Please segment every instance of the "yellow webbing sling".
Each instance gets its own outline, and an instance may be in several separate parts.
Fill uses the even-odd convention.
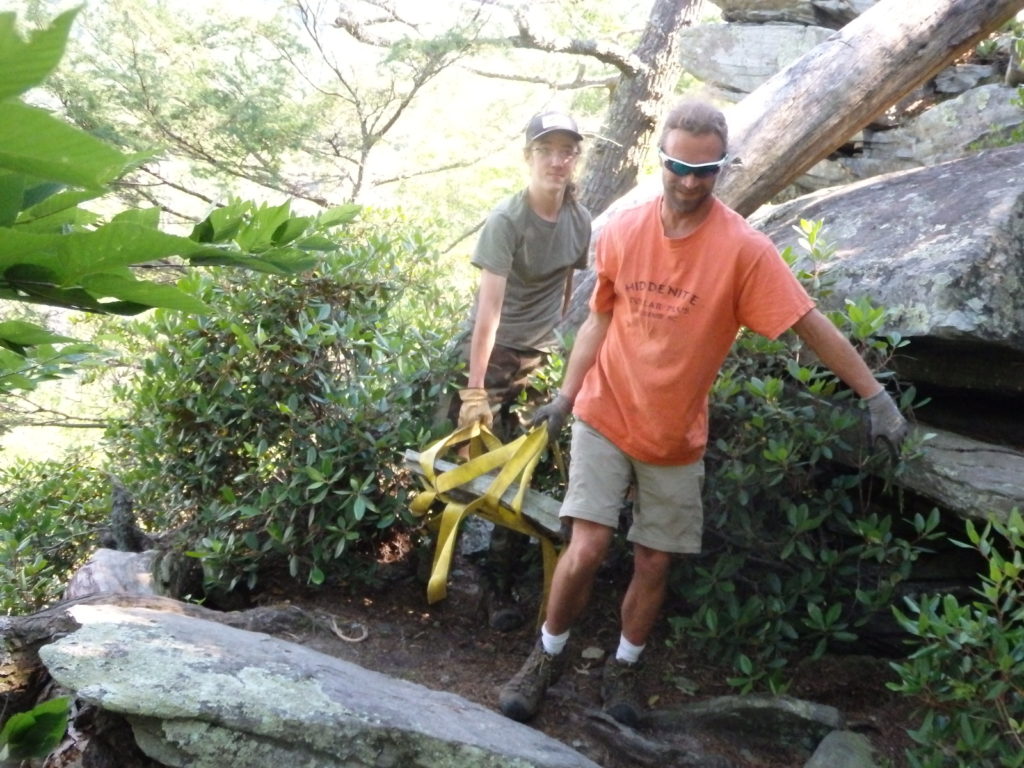
[[[488,428],[475,424],[459,430],[435,443],[419,455],[426,489],[415,496],[410,504],[410,509],[415,516],[425,516],[437,533],[431,573],[427,589],[428,602],[433,603],[446,597],[448,576],[461,522],[467,515],[476,514],[494,523],[539,539],[542,550],[544,581],[540,611],[542,619],[558,553],[552,534],[537,526],[522,514],[522,502],[541,454],[548,441],[546,424],[540,425],[507,444],[503,444]],[[499,470],[484,494],[467,503],[453,498],[447,492],[493,470]],[[470,440],[470,460],[438,475],[434,462],[447,448]],[[500,498],[518,477],[519,486],[512,501],[503,503]],[[445,505],[441,512],[429,512],[436,500]]]

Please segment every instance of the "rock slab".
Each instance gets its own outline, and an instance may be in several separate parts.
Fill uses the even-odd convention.
[[[209,768],[281,765],[299,768],[348,768],[354,766],[418,768],[598,768],[597,764],[558,741],[456,695],[397,680],[286,641],[171,612],[99,604],[69,608],[80,629],[40,649],[40,657],[54,679],[89,703],[122,715],[130,722],[141,750],[164,765]]]

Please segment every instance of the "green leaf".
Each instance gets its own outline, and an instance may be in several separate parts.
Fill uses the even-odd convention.
[[[42,703],[29,711],[12,715],[0,733],[0,744],[7,744],[9,757],[19,760],[44,756],[50,752],[61,740],[66,730],[68,713],[69,698],[63,697]]]
[[[57,66],[63,55],[70,29],[79,10],[76,8],[63,13],[54,20],[48,28],[33,32],[27,42],[21,41],[15,27],[16,14],[12,12],[0,13],[0,100],[21,94],[42,83]]]
[[[279,275],[296,274],[315,267],[318,263],[318,258],[295,248],[277,248],[264,251],[257,257],[238,250],[230,250],[224,247],[206,247],[189,255],[189,262],[196,266],[222,266],[241,267],[249,270]],[[332,244],[331,249],[337,249],[337,244]]]
[[[199,242],[209,243],[218,242],[225,242],[231,240],[244,224],[244,208],[238,205],[234,205],[216,209],[209,214],[205,220],[196,225],[192,233],[191,238]]]
[[[307,217],[295,217],[289,219],[281,224],[274,232],[271,239],[275,245],[284,245],[294,240],[303,234],[308,227],[311,220]]]
[[[88,188],[102,187],[120,175],[127,164],[127,158],[117,150],[80,130],[60,121],[43,110],[18,103],[0,103],[0,167],[37,177]]]
[[[37,325],[23,321],[13,320],[0,322],[0,342],[8,342],[21,347],[75,341],[73,338],[54,333]]]
[[[312,236],[303,238],[295,242],[294,246],[302,250],[328,252],[337,250],[339,246],[338,242],[329,238],[317,234]]]
[[[290,203],[285,203],[279,206],[270,207],[263,205],[253,213],[251,224],[242,228],[235,238],[236,242],[243,251],[258,251],[268,249],[271,245],[274,234],[280,227],[286,223],[290,215]]]
[[[159,225],[160,211],[158,207],[129,209],[119,213],[111,219],[111,223],[131,224],[152,229],[157,229]]]
[[[96,198],[104,193],[100,190],[72,190],[62,191],[62,185],[50,183],[44,183],[35,186],[25,191],[24,207],[18,218],[18,224],[22,225],[52,216],[69,209],[73,209],[81,203]],[[82,211],[86,218],[97,221],[97,215]],[[60,232],[59,226],[54,232]]]
[[[0,226],[10,226],[16,220],[23,205],[25,192],[26,178],[23,174],[12,173],[0,174]]]
[[[331,208],[319,214],[317,218],[319,224],[324,227],[329,227],[352,222],[357,217],[361,210],[361,206],[354,204],[348,204]]]
[[[136,304],[152,307],[160,307],[194,313],[205,313],[210,311],[210,307],[201,301],[174,286],[136,280],[127,272],[122,274],[114,273],[103,273],[86,276],[82,281],[82,286],[97,299],[112,297]]]

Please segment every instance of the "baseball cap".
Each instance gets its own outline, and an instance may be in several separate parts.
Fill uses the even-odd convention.
[[[579,132],[575,120],[567,114],[554,111],[549,111],[536,114],[530,120],[525,133],[527,143],[534,141],[549,133],[557,131],[563,131],[571,134],[576,141],[582,141],[583,137]]]

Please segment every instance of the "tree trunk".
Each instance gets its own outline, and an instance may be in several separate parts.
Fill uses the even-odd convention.
[[[816,163],[826,157],[880,113],[912,91],[1024,8],[1024,0],[936,0],[908,3],[903,0],[881,0],[848,25],[755,90],[728,113],[732,154],[741,161],[722,176],[716,191],[720,198],[743,215],[748,215]]]
[[[614,88],[601,132],[588,152],[586,165],[580,180],[580,200],[596,217],[612,202],[636,184],[638,167],[651,142],[660,116],[659,111],[666,95],[671,94],[682,71],[679,59],[679,30],[694,23],[699,17],[704,0],[655,0],[642,37],[634,51],[637,66],[631,71],[623,71]]]

